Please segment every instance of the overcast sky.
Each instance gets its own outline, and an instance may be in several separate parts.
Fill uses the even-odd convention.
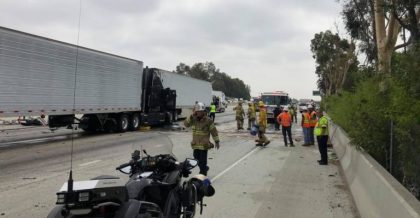
[[[335,23],[341,24],[340,12],[341,6],[334,0],[82,0],[80,37],[79,45],[124,56],[143,61],[146,66],[172,70],[181,62],[191,65],[197,62],[211,61],[220,69],[233,77],[238,77],[251,86],[251,94],[255,96],[264,91],[282,90],[297,98],[312,98],[311,94],[316,88],[315,64],[310,51],[310,41],[316,33],[330,29],[335,31]],[[75,44],[77,40],[79,12],[79,0],[0,0],[0,25],[6,27]]]

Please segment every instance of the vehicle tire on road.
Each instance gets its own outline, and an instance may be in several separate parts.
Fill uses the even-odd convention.
[[[78,126],[86,132],[89,133],[94,133],[98,132],[98,129],[100,132],[100,123],[96,116],[83,115],[82,120],[83,125],[78,124],[80,125]]]
[[[173,122],[179,121],[178,120],[178,115],[177,111],[174,111],[173,114]]]
[[[166,124],[172,124],[174,122],[174,118],[173,113],[168,112],[167,111],[165,120]]]
[[[139,116],[138,114],[134,114],[130,117],[129,130],[134,131],[138,130],[139,129],[139,125],[140,121]]]
[[[121,114],[117,119],[117,131],[120,132],[126,132],[128,130],[129,126],[129,120],[127,115],[125,114]]]

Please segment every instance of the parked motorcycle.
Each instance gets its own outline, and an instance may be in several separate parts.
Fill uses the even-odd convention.
[[[203,207],[203,198],[213,196],[215,191],[211,184],[210,180],[205,176],[200,174],[187,179],[181,178],[188,178],[193,168],[197,166],[197,160],[188,158],[179,163],[172,153],[172,142],[165,145],[160,144],[148,146],[140,146],[140,150],[136,150],[132,153],[130,161],[117,167],[116,170],[128,175],[128,180],[113,176],[102,175],[87,181],[72,181],[71,174],[68,182],[65,183],[57,194],[57,206],[49,213],[48,218],[104,217],[129,218],[144,218],[155,217],[159,218],[168,217],[177,217],[191,218],[195,216],[197,204],[200,208],[200,213],[202,213]]]

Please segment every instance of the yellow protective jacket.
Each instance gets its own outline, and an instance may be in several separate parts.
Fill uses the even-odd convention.
[[[247,113],[249,119],[251,120],[255,120],[256,118],[256,112],[254,106],[250,105],[252,106],[249,106]]]
[[[260,127],[266,128],[267,126],[267,109],[265,108],[260,108],[259,114],[259,118],[258,123]]]
[[[289,114],[293,117],[295,113],[295,111],[293,107],[290,107],[289,110]]]
[[[329,123],[328,119],[324,116],[322,116],[322,117],[318,119],[318,121],[315,126],[314,134],[317,136],[329,135],[328,128],[328,123]]]
[[[210,107],[210,113],[216,113],[216,105],[213,105],[213,103]]]
[[[193,139],[192,137],[191,145],[193,149],[203,150],[207,150],[213,147],[210,141],[210,134],[215,142],[219,142],[218,132],[212,120],[206,116],[199,120],[195,117],[191,115],[191,116],[184,121],[184,125],[187,127],[191,127],[192,129],[192,133]]]
[[[240,105],[236,106],[234,109],[236,112],[236,120],[243,120],[245,115],[245,113],[242,106]]]

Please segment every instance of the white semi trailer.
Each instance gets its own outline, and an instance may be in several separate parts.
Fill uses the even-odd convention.
[[[179,118],[185,118],[191,114],[196,102],[203,102],[206,106],[210,106],[212,99],[212,86],[210,82],[171,72],[162,70],[160,70],[160,74],[162,79],[163,86],[172,89],[176,90],[177,94],[176,109],[177,109]]]
[[[141,123],[152,125],[171,122],[175,120],[178,115],[184,113],[179,102],[192,102],[187,105],[192,107],[196,99],[192,93],[203,84],[208,85],[208,82],[204,82],[167,72],[154,68],[143,68],[143,62],[38,36],[6,28],[0,26],[0,117],[12,117],[47,114],[50,128],[62,127],[77,123],[83,129],[90,132],[101,131],[124,131],[137,129]],[[79,114],[82,118],[77,118],[74,114]],[[178,78],[184,78],[183,82]],[[179,91],[174,89],[179,87]]]

